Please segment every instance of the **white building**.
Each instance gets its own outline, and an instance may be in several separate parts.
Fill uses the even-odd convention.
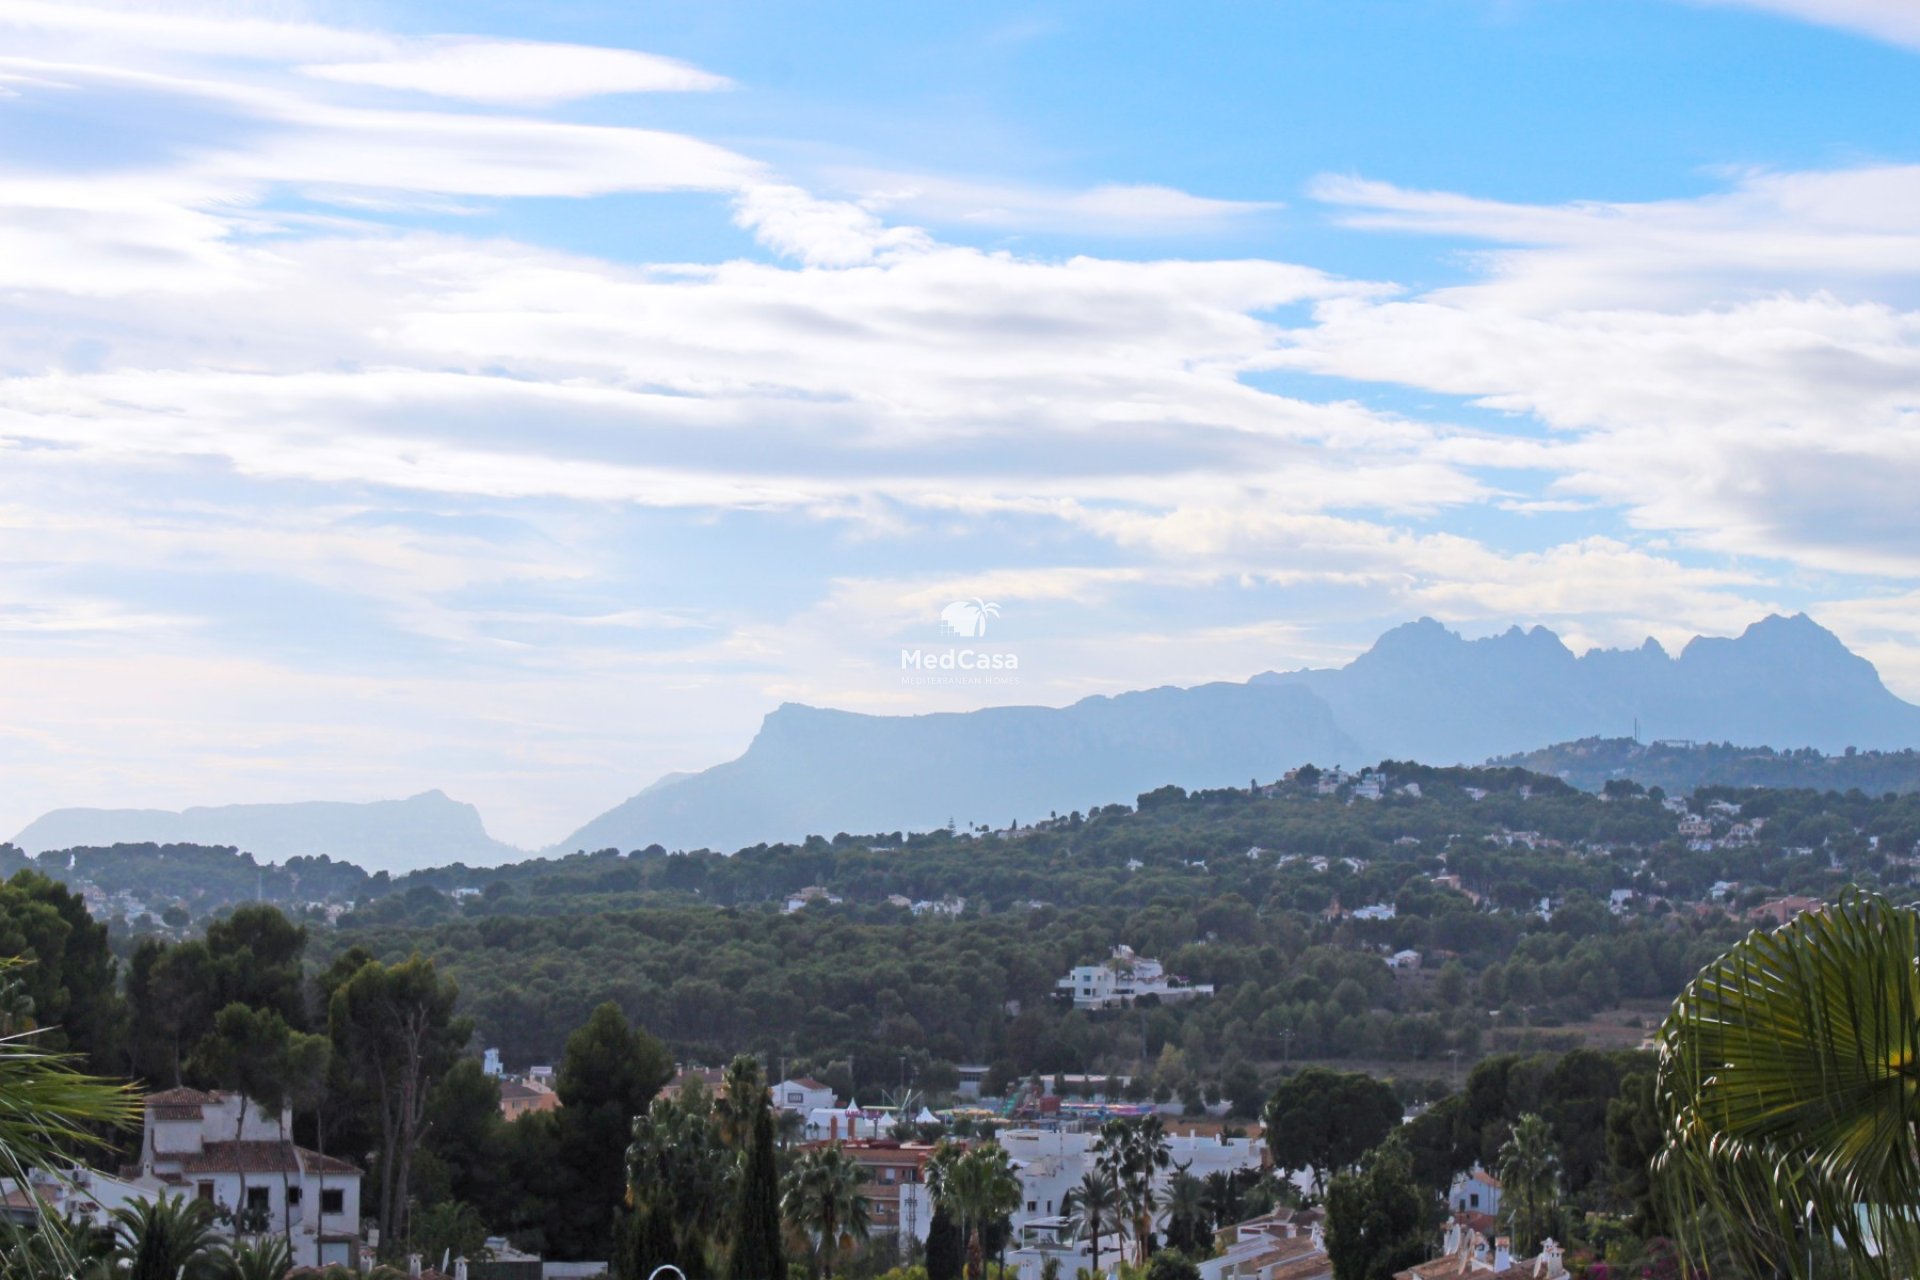
[[[780,1081],[772,1087],[771,1094],[774,1107],[782,1111],[797,1111],[805,1115],[833,1109],[837,1100],[830,1087],[810,1077]]]
[[[30,1222],[32,1213],[52,1212],[72,1223],[84,1222],[99,1228],[109,1227],[111,1212],[156,1198],[156,1188],[80,1166],[56,1174],[43,1170],[33,1170],[24,1189],[16,1178],[0,1179],[0,1199],[8,1213]]]
[[[295,1266],[359,1265],[361,1241],[360,1195],[361,1171],[351,1164],[295,1145],[290,1139],[292,1112],[268,1113],[239,1094],[179,1089],[149,1095],[145,1103],[145,1123],[138,1163],[122,1171],[122,1179],[167,1194],[181,1194],[255,1217],[269,1231],[286,1236]]]
[[[1056,988],[1071,995],[1076,1009],[1093,1010],[1132,1006],[1141,996],[1153,995],[1164,1002],[1213,995],[1212,985],[1191,985],[1167,976],[1160,961],[1138,957],[1128,945],[1114,947],[1110,960],[1102,964],[1077,966],[1068,976],[1057,981]]]
[[[1097,1167],[1094,1149],[1099,1137],[1096,1132],[1014,1129],[1001,1132],[997,1140],[1007,1150],[1022,1187],[1022,1203],[1011,1216],[1016,1231],[1030,1223],[1038,1226],[1064,1215],[1066,1194],[1081,1183],[1083,1176]],[[1156,1202],[1164,1205],[1166,1187],[1175,1172],[1183,1169],[1202,1181],[1214,1172],[1257,1171],[1263,1167],[1264,1143],[1252,1139],[1178,1135],[1167,1138],[1171,1164],[1155,1176]]]
[[[1075,1236],[1072,1219],[1062,1216],[1030,1220],[1014,1230],[1017,1245],[1006,1253],[1007,1263],[1019,1280],[1040,1280],[1049,1259],[1059,1261],[1059,1275],[1072,1276],[1094,1269],[1094,1240]],[[1127,1240],[1117,1232],[1103,1233],[1099,1241],[1099,1261],[1103,1272],[1108,1272],[1123,1259]]]
[[[1497,1218],[1500,1212],[1502,1186],[1498,1178],[1476,1164],[1471,1171],[1457,1175],[1452,1182],[1448,1196],[1449,1207],[1456,1213],[1482,1213]]]

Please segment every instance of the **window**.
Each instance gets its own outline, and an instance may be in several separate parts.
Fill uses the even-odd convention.
[[[246,1188],[246,1208],[250,1211],[264,1211],[270,1209],[270,1188],[265,1186],[258,1186]]]
[[[786,1101],[790,1104],[803,1104],[805,1101],[805,1096],[803,1092],[795,1090],[789,1090],[786,1095]]]
[[[210,1181],[200,1181],[197,1185],[196,1194],[198,1199],[209,1203],[214,1200],[214,1184]]]
[[[1036,1212],[1037,1208],[1037,1201],[1029,1200],[1026,1207],[1028,1212],[1031,1213]]]
[[[1478,1210],[1480,1203],[1480,1198],[1479,1193],[1475,1192],[1470,1194],[1469,1198],[1471,1207]]]
[[[286,1200],[288,1207],[299,1206],[302,1202],[302,1188],[297,1185],[291,1185],[287,1189]]]
[[[320,1194],[321,1212],[325,1214],[339,1214],[344,1212],[344,1191],[340,1189],[322,1189]]]

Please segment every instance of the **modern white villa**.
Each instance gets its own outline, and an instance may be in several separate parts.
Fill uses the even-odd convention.
[[[1153,996],[1164,1002],[1213,995],[1212,985],[1194,985],[1167,975],[1160,961],[1138,956],[1130,946],[1118,945],[1105,963],[1077,967],[1056,983],[1057,990],[1070,995],[1076,1009],[1092,1010],[1128,1007],[1144,996]]]

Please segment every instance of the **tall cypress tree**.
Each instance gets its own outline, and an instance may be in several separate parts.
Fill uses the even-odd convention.
[[[926,1243],[925,1262],[929,1280],[958,1280],[964,1267],[965,1243],[960,1225],[937,1200]]]
[[[746,1150],[734,1208],[727,1272],[730,1280],[786,1280],[787,1270],[782,1241],[782,1228],[771,1107],[763,1098],[756,1107],[750,1141]]]

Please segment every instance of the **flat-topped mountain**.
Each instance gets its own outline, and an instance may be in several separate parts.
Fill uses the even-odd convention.
[[[1064,708],[1014,707],[908,717],[862,715],[789,704],[771,713],[742,757],[702,772],[662,780],[559,842],[558,849],[735,847],[820,833],[922,829],[951,819],[995,823],[1125,800],[1164,783],[1203,788],[1271,778],[1301,762],[1361,764],[1394,757],[1432,764],[1468,763],[1595,735],[1676,738],[1839,750],[1920,746],[1920,710],[1886,690],[1873,666],[1808,617],[1764,618],[1735,639],[1696,638],[1675,658],[1651,639],[1638,648],[1574,654],[1552,631],[1537,627],[1470,641],[1429,618],[1397,627],[1344,668],[1260,674],[1249,681],[1087,699]]]
[[[71,808],[52,811],[31,823],[12,842],[31,855],[46,850],[145,843],[232,846],[267,860],[324,855],[353,862],[368,869],[399,872],[457,862],[486,866],[519,856],[520,851],[488,836],[477,808],[433,790],[405,799],[365,803],[313,802],[196,807],[177,812],[165,810]]]
[[[903,717],[876,716],[787,704],[770,713],[746,753],[734,761],[655,785],[581,828],[555,848],[564,850],[647,846],[726,849],[817,833],[924,830],[950,821],[1005,823],[1132,798],[1171,780],[1189,786],[1245,785],[1256,774],[1315,760],[1359,760],[1359,747],[1336,728],[1323,703],[1303,690],[1223,683],[1087,698],[1066,708],[1010,707]]]

